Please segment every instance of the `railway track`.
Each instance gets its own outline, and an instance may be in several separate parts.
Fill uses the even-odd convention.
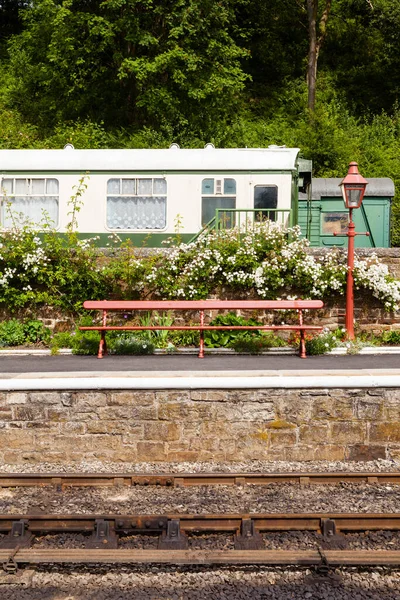
[[[0,488],[15,487],[53,486],[57,488],[70,487],[88,487],[137,486],[148,486],[185,487],[210,485],[267,485],[277,483],[294,483],[302,485],[320,485],[345,483],[372,484],[400,484],[400,472],[356,473],[340,473],[180,473],[176,474],[156,473],[152,474],[134,473],[107,473],[85,474],[47,473],[18,474],[14,473],[0,473]]]
[[[81,564],[146,564],[205,565],[218,564],[291,565],[314,566],[322,570],[338,566],[400,566],[400,550],[349,550],[342,547],[346,532],[400,531],[400,514],[327,513],[317,514],[286,514],[234,514],[212,515],[205,514],[121,515],[0,515],[0,559],[6,572],[14,573],[20,565],[34,565],[46,563]],[[267,550],[261,534],[278,531],[310,531],[320,534],[320,543],[316,549],[306,550]],[[189,548],[190,535],[221,534],[234,534],[234,550],[199,550]],[[35,540],[40,536],[49,535],[84,534],[84,548],[35,548]],[[121,536],[158,536],[157,548],[145,549],[128,549],[118,546]]]

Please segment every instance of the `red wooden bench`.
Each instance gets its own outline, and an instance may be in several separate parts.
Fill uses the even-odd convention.
[[[318,300],[192,300],[138,301],[105,301],[85,301],[83,305],[85,309],[102,311],[102,323],[98,325],[79,327],[82,331],[97,330],[101,334],[98,353],[98,358],[102,358],[107,353],[106,338],[106,331],[181,330],[198,330],[200,334],[199,358],[204,358],[204,331],[217,330],[262,330],[285,331],[300,331],[300,345],[299,354],[301,358],[306,358],[305,335],[306,331],[322,331],[322,326],[307,325],[303,324],[303,310],[323,308],[323,302]],[[262,311],[281,310],[296,310],[298,317],[298,323],[287,325],[263,325],[255,326],[209,325],[205,323],[204,313],[209,310],[258,310]],[[151,326],[133,325],[119,326],[106,324],[108,313],[114,311],[151,311],[199,311],[199,324],[189,325]]]

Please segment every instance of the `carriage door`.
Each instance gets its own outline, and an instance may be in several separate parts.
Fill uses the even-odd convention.
[[[254,185],[254,195],[253,197],[255,213],[255,221],[259,222],[268,219],[275,222],[277,219],[278,191],[278,187],[274,185]]]

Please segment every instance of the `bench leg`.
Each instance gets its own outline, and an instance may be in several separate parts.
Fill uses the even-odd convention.
[[[198,358],[204,358],[204,330],[200,330],[200,336],[199,351]]]
[[[101,331],[101,336],[99,345],[98,356],[96,356],[100,359],[104,357],[103,356],[107,354],[107,348],[105,336],[105,331]]]
[[[300,358],[306,358],[305,336],[305,334],[304,330],[301,330],[300,333]]]

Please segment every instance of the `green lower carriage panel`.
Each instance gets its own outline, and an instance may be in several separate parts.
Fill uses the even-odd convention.
[[[309,239],[312,247],[347,247],[347,238],[348,212],[344,205],[339,185],[340,179],[331,179],[313,179],[311,192],[309,198],[304,194],[299,194],[299,223],[303,236]],[[368,233],[369,235],[358,235],[355,239],[355,248],[390,247],[390,220],[391,204],[394,193],[394,186],[392,180],[385,178],[374,178],[369,180],[365,196],[361,207],[353,211],[353,218],[357,233]]]
[[[173,245],[180,243],[188,243],[194,237],[195,233],[176,234],[172,233],[156,233],[152,232],[146,233],[120,233],[117,231],[113,233],[78,233],[78,238],[88,240],[95,238],[95,246],[101,248],[118,248],[122,244],[126,245],[129,242],[132,248],[139,249],[168,248],[169,242]],[[60,237],[66,237],[66,234],[60,233]]]

